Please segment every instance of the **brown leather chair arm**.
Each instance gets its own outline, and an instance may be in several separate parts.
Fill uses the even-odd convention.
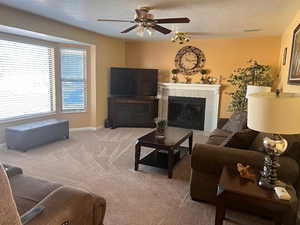
[[[39,207],[35,207],[31,209],[25,213],[21,216],[21,223],[24,225],[25,225],[35,218],[35,217],[43,212],[44,208],[44,206],[39,205]]]
[[[220,174],[222,170],[224,165],[235,165],[239,162],[245,165],[251,165],[259,169],[263,168],[265,154],[260,152],[249,150],[239,149],[235,148],[223,147],[213,145],[205,144],[196,144],[193,150],[191,162],[192,169],[198,171],[206,173],[216,174]],[[280,162],[281,166],[279,169],[279,176],[283,181],[288,182],[293,184],[297,181],[299,174],[299,167],[296,161],[289,157],[284,156],[280,158]]]
[[[44,206],[44,210],[38,215],[25,225],[66,225],[70,224],[75,225],[102,225],[106,205],[105,200],[99,197],[96,197],[89,193],[71,188],[67,187],[61,187],[53,192],[35,206],[36,207]]]

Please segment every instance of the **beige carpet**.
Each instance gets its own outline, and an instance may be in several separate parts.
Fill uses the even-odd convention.
[[[108,129],[101,129],[97,131],[84,131],[72,132],[69,140],[54,143],[23,153],[11,150],[1,149],[0,158],[2,162],[22,167],[26,174],[50,180],[90,191],[107,198],[107,212],[105,218],[105,225],[214,225],[215,207],[208,204],[195,202],[190,199],[189,192],[190,156],[186,157],[176,166],[173,179],[168,179],[166,171],[141,165],[139,172],[133,171],[134,161],[134,146],[136,138],[150,131],[150,129],[142,128],[119,128],[114,130]],[[270,224],[269,222],[253,216],[230,211],[227,216],[246,225],[260,225]],[[207,138],[196,132],[194,142],[204,142]],[[234,223],[227,221],[223,225],[230,225]]]

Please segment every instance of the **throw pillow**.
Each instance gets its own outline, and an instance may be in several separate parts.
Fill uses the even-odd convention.
[[[221,146],[235,148],[244,149],[248,149],[251,144],[256,137],[258,133],[258,132],[255,131],[250,129],[244,129],[240,131],[235,133],[234,133],[224,140],[224,141]]]
[[[218,129],[216,129],[210,134],[208,139],[206,143],[206,144],[219,145],[223,143],[226,138],[232,134],[231,132],[220,129],[216,128]]]
[[[237,132],[247,127],[247,112],[234,112],[227,122],[226,123],[222,128],[224,130],[232,132]]]
[[[9,181],[6,173],[4,168],[0,163],[0,214],[0,224],[3,225],[21,225],[20,217],[18,213],[14,199],[12,193]]]

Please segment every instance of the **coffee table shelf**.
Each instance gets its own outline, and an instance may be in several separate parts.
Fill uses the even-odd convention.
[[[140,160],[139,164],[141,164],[154,167],[165,169],[168,169],[168,152],[161,150],[156,149],[156,150],[153,151]],[[174,154],[174,166],[188,153],[189,149],[190,148],[186,147],[180,146],[176,152]]]

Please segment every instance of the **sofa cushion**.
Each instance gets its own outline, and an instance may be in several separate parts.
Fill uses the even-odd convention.
[[[39,202],[52,192],[61,186],[60,184],[52,183],[49,182],[44,180],[40,180],[40,179],[28,176],[25,176],[21,174],[22,175],[17,175],[10,178],[10,181],[14,198],[15,198],[16,204],[20,215],[22,215],[26,212],[32,208]]]
[[[255,138],[258,134],[259,133],[255,131],[250,129],[244,129],[240,131],[232,134],[233,135],[228,136],[221,145],[221,146],[235,148],[244,149],[248,149],[249,147],[252,143]]]
[[[223,127],[222,129],[231,132],[237,132],[247,127],[247,112],[234,112],[232,115]]]
[[[298,162],[300,162],[300,135],[298,134],[296,135],[282,135],[282,137],[286,139],[288,143],[288,146],[286,152],[282,155],[285,155],[291,157],[297,161]],[[265,147],[264,149],[263,141],[264,137],[270,137],[273,135],[264,133],[259,133],[254,140],[250,146],[249,149],[258,151],[263,152],[265,152]]]
[[[17,210],[15,202],[13,198],[12,192],[8,178],[4,168],[0,163],[0,197],[0,224],[7,225],[21,225],[20,217]]]

